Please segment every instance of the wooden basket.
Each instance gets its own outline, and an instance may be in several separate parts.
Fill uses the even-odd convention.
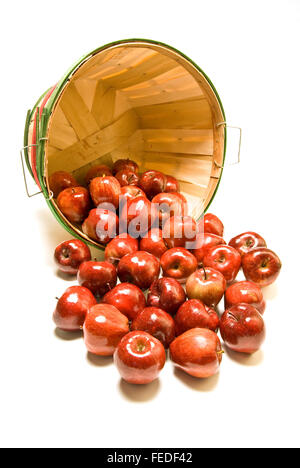
[[[221,178],[226,146],[226,128],[224,111],[219,97],[213,85],[201,69],[187,57],[170,46],[153,41],[136,39],[116,42],[103,46],[82,59],[71,68],[57,85],[42,96],[27,116],[24,141],[25,157],[29,171],[42,191],[52,212],[63,226],[74,236],[81,238],[97,247],[102,247],[82,233],[80,226],[72,225],[60,211],[50,191],[48,181],[53,172],[63,170],[73,173],[81,184],[90,166],[100,163],[110,166],[119,158],[130,158],[138,163],[142,171],[156,169],[180,179],[182,192],[188,200],[191,214],[196,220],[207,210],[217,190]]]

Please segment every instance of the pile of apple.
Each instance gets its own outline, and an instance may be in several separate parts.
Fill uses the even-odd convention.
[[[49,182],[58,206],[70,222],[82,226],[83,232],[96,241],[105,244],[105,261],[92,261],[89,247],[82,240],[65,241],[56,248],[54,257],[60,270],[69,275],[77,275],[79,286],[69,287],[58,301],[54,314],[54,321],[57,327],[68,332],[83,330],[85,344],[89,352],[101,356],[112,356],[123,379],[130,383],[145,384],[157,378],[166,361],[166,349],[170,349],[170,357],[176,367],[195,377],[208,378],[219,371],[224,351],[217,333],[219,329],[225,346],[235,352],[251,354],[259,349],[265,338],[265,325],[263,317],[266,306],[261,288],[273,283],[279,275],[281,263],[277,255],[267,248],[265,240],[257,233],[249,232],[236,236],[227,244],[223,238],[224,226],[214,214],[206,214],[198,223],[187,214],[187,201],[180,191],[180,185],[175,178],[152,170],[139,175],[139,168],[134,161],[122,159],[115,162],[112,169],[104,165],[92,167],[86,175],[86,187],[80,186],[71,174],[60,172],[53,174]],[[221,316],[216,309],[224,296],[226,310]],[[235,281],[241,268],[247,281]]]

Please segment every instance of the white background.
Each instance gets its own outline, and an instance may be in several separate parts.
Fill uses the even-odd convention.
[[[299,168],[299,83],[300,1],[175,1],[55,1],[6,2],[2,7],[0,33],[1,45],[1,127],[1,239],[0,260],[1,264],[0,445],[7,447],[299,447],[299,361],[300,353],[299,342]],[[226,170],[211,211],[220,216],[225,224],[227,239],[246,230],[256,230],[267,239],[268,245],[280,255],[284,265],[279,281],[264,291],[269,304],[266,313],[267,339],[262,351],[249,358],[225,355],[220,376],[205,382],[174,372],[171,363],[167,364],[160,380],[147,387],[137,388],[123,383],[109,359],[88,359],[82,339],[64,340],[55,334],[51,318],[56,299],[69,284],[57,275],[52,259],[54,246],[69,237],[52,216],[41,196],[28,200],[25,195],[19,157],[26,112],[44,90],[56,83],[69,67],[84,54],[107,42],[132,37],[152,38],[173,45],[197,62],[212,80],[221,96],[229,123],[243,127],[242,164]],[[230,133],[229,138],[236,143],[236,134]],[[234,160],[234,148],[227,158]]]

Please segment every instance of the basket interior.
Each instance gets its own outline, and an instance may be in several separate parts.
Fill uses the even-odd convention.
[[[47,182],[50,175],[57,170],[71,171],[81,183],[89,168],[97,163],[112,165],[114,161],[120,158],[129,158],[135,160],[140,166],[141,172],[150,169],[155,169],[174,176],[180,180],[182,193],[187,196],[192,217],[199,218],[209,203],[218,183],[221,171],[217,164],[222,165],[224,150],[224,127],[216,125],[224,119],[219,102],[211,86],[201,72],[190,62],[178,53],[168,47],[146,43],[133,42],[111,46],[98,52],[82,64],[70,78],[54,107],[48,129],[48,141],[45,152],[45,174]]]

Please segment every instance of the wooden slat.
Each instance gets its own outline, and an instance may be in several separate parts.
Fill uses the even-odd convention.
[[[91,112],[94,99],[96,89],[97,85],[98,82],[96,80],[78,79],[74,81],[74,83],[76,88],[83,100],[87,107],[90,112]]]
[[[181,129],[145,129],[140,131],[144,142],[144,150],[150,152],[160,152],[193,154],[212,155],[213,153],[213,130],[209,129],[183,130]]]
[[[112,88],[107,89],[103,82],[99,81],[97,85],[93,102],[92,109],[92,113],[98,125],[99,129],[101,129],[107,126],[112,123],[114,114],[116,95],[116,89]]]

